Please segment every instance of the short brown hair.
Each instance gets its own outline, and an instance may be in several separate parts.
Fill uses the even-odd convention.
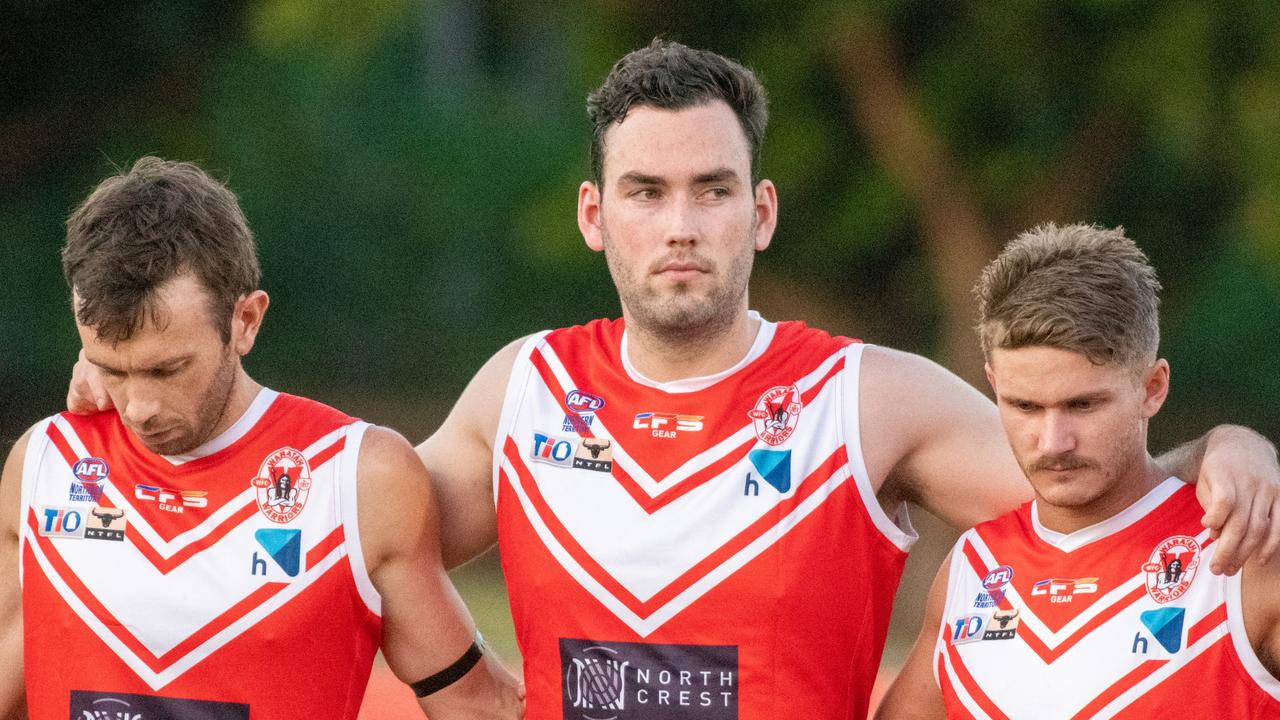
[[[753,72],[740,64],[710,51],[692,49],[682,44],[655,38],[648,46],[628,53],[614,65],[601,87],[588,96],[587,108],[593,127],[590,155],[594,180],[599,185],[603,180],[603,138],[610,126],[623,121],[631,108],[642,105],[677,111],[722,99],[734,111],[747,139],[750,150],[752,180],[758,180],[757,167],[768,119],[767,98],[764,87]]]
[[[1140,369],[1155,360],[1159,342],[1158,310],[1160,283],[1145,254],[1124,233],[1123,228],[1108,229],[1086,224],[1059,226],[1049,223],[1024,233],[1006,246],[999,256],[986,267],[975,289],[979,307],[979,330],[984,354],[989,360],[993,349],[1045,345],[1083,354],[1096,364],[1118,363]]]
[[[230,339],[231,316],[237,299],[259,287],[260,271],[254,240],[233,192],[192,163],[169,161],[149,156],[137,160],[130,169],[103,180],[67,220],[67,238],[62,254],[64,274],[78,301],[75,311],[79,323],[96,329],[98,338],[113,343],[126,340],[141,327],[148,314],[155,321],[154,292],[158,286],[183,273],[192,272],[209,292],[211,318],[226,342]]]

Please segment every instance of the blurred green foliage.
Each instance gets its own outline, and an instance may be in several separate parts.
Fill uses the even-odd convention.
[[[848,89],[857,80],[836,47],[853,32],[882,27],[901,81],[926,127],[935,133],[990,230],[988,253],[1026,225],[1047,219],[1123,224],[1151,256],[1164,281],[1165,351],[1174,365],[1174,394],[1154,432],[1159,442],[1183,439],[1218,421],[1242,421],[1280,438],[1280,374],[1273,370],[1280,316],[1280,8],[1259,0],[1201,2],[827,2],[628,3],[617,0],[524,3],[239,1],[19,3],[0,32],[6,79],[0,90],[0,237],[6,280],[0,284],[0,430],[10,439],[36,418],[58,409],[77,347],[58,263],[63,218],[101,177],[147,153],[197,161],[236,190],[259,240],[272,311],[248,367],[261,382],[376,413],[373,397],[400,404],[411,437],[430,428],[490,352],[523,333],[619,312],[603,261],[582,246],[573,214],[578,183],[587,176],[585,98],[622,54],[660,35],[732,56],[760,71],[771,94],[772,118],[762,167],[781,189],[781,230],[757,264],[758,305],[771,317],[798,316],[865,339],[938,356],[946,309],[925,254],[936,238],[921,229],[920,208],[871,146]],[[1060,181],[1071,190],[1078,173],[1081,195],[1070,218],[1034,217],[1037,189]]]

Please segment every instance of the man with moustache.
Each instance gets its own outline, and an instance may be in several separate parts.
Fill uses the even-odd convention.
[[[1033,489],[1035,501],[964,533],[933,583],[921,633],[904,668],[879,709],[878,718],[1009,717],[1183,717],[1276,718],[1280,712],[1280,568],[1252,560],[1233,577],[1205,572],[1219,545],[1203,527],[1194,489],[1172,476],[1147,452],[1147,425],[1168,396],[1169,362],[1158,357],[1158,280],[1142,252],[1118,229],[1045,225],[1018,237],[987,267],[978,286],[981,337],[990,381],[1008,440]]]
[[[915,538],[904,505],[913,500],[959,528],[990,519],[1028,499],[1030,492],[1000,434],[995,407],[973,388],[926,358],[832,336],[798,322],[770,322],[748,308],[748,282],[755,253],[768,247],[777,221],[777,189],[758,172],[767,117],[764,89],[751,71],[715,53],[659,40],[622,58],[590,99],[592,178],[578,188],[578,221],[587,246],[605,254],[624,317],[539,333],[509,344],[481,367],[441,427],[418,448],[440,498],[445,563],[452,567],[499,543],[525,668],[529,717],[550,719],[860,717],[865,714],[906,552]],[[1267,540],[1266,553],[1280,541],[1265,522],[1277,499],[1273,447],[1250,432],[1224,427],[1177,455],[1180,475],[1194,479],[1202,455],[1210,523],[1237,552],[1218,558],[1226,570]],[[93,373],[79,372],[71,394],[72,407],[93,405]]]

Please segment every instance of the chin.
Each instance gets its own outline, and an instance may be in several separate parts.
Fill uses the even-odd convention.
[[[1068,508],[1084,507],[1096,502],[1103,492],[1091,478],[1075,476],[1070,473],[1055,472],[1040,476],[1032,483],[1038,496],[1046,503],[1055,507]]]

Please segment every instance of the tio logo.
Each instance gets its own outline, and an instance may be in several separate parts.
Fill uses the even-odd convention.
[[[569,439],[541,433],[535,433],[531,456],[534,461],[563,466],[571,466],[576,444],[576,441]]]
[[[979,614],[972,614],[953,620],[952,644],[956,645],[981,640],[983,627],[986,623],[986,616]]]
[[[85,529],[84,524],[84,517],[80,511],[74,508],[42,506],[41,511],[42,522],[39,535],[54,537],[83,537]]]

